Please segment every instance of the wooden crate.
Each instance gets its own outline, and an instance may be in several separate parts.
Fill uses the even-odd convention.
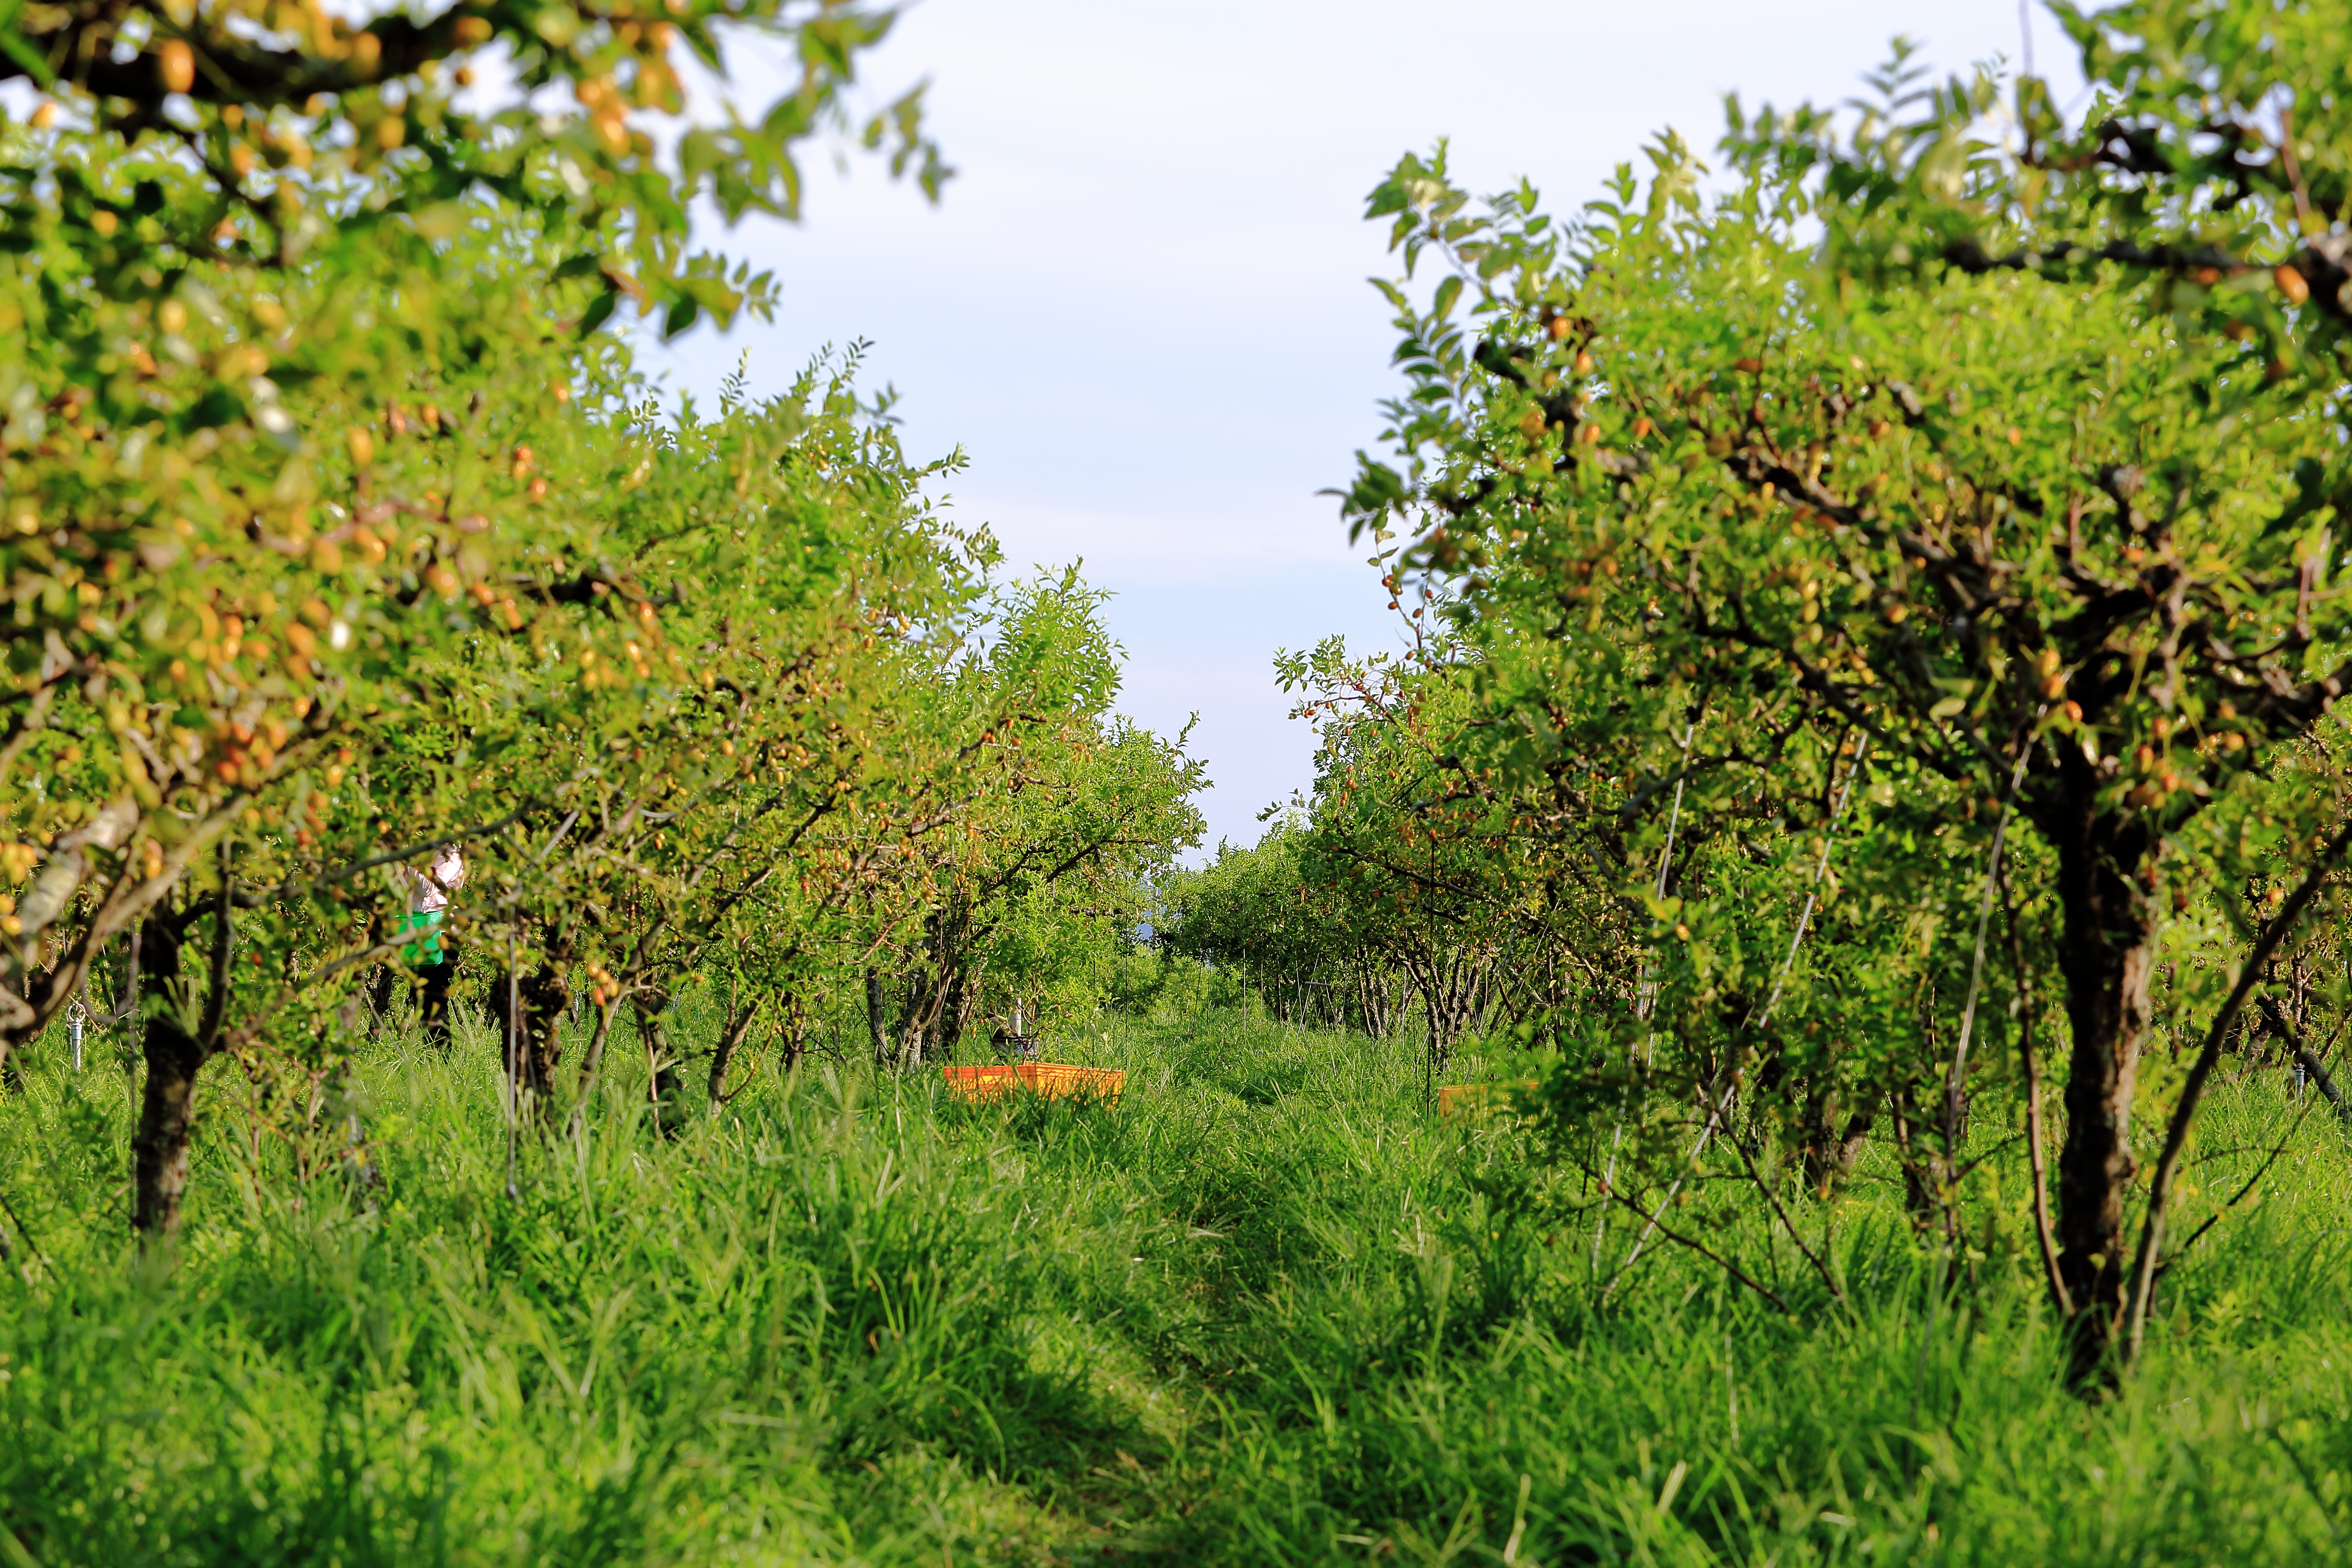
[[[1012,1092],[1029,1092],[1048,1099],[1089,1095],[1115,1102],[1122,1093],[1126,1072],[1115,1069],[1095,1069],[1063,1064],[1024,1062],[1013,1064],[965,1067],[949,1066],[940,1069],[950,1090],[971,1101],[986,1101]]]

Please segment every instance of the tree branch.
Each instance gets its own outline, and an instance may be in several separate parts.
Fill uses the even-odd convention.
[[[2242,965],[2238,980],[2214,1020],[2206,1041],[2189,1072],[2169,1125],[2164,1150],[2153,1179],[2136,1261],[2126,1352],[2136,1358],[2141,1347],[2173,1182],[2198,1104],[2230,1030],[2262,969],[2316,894],[2321,884],[2352,839],[2352,822],[2348,822],[2321,850],[2302,881],[2260,936]]]

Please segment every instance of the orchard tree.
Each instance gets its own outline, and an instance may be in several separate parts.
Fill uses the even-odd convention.
[[[956,806],[950,826],[911,847],[899,896],[902,912],[876,950],[894,969],[900,1000],[888,1032],[878,1014],[869,1020],[887,1058],[903,1067],[951,1053],[978,1014],[991,974],[1016,998],[1053,972],[1039,949],[1049,944],[1092,951],[1108,931],[1129,931],[1143,916],[1149,880],[1198,838],[1202,822],[1191,798],[1207,785],[1202,763],[1183,752],[1183,737],[1165,741],[1115,713],[1121,656],[1101,620],[1103,597],[1070,570],[1002,589],[967,660],[941,693],[958,741],[932,794]]]
[[[372,873],[488,824],[457,817],[497,719],[444,677],[484,640],[630,639],[595,616],[619,560],[600,544],[604,501],[625,482],[632,379],[617,346],[596,331],[624,303],[670,331],[772,305],[770,281],[689,247],[688,204],[709,196],[727,214],[797,211],[796,142],[842,125],[854,58],[887,29],[890,15],[826,0],[742,5],[477,7],[354,23],[313,5],[39,6],[0,21],[0,68],[50,95],[0,137],[0,565],[9,600],[0,744],[0,852],[9,881],[0,1053],[32,1038],[79,991],[101,949],[121,938],[145,993],[137,1223],[151,1235],[177,1224],[196,1072],[216,1054],[261,1052],[276,1024],[244,992],[268,976],[313,1006],[383,947],[319,959],[319,942],[371,929]],[[665,163],[648,119],[684,108],[677,72],[689,54],[723,80],[730,40],[752,33],[785,39],[803,63],[800,80],[773,106],[683,129]],[[354,763],[398,752],[429,838],[326,847]],[[942,173],[906,99],[866,127],[933,188]],[[498,55],[511,91],[476,89],[472,60]]]
[[[1391,1034],[1410,996],[1410,986],[1352,905],[1321,896],[1328,890],[1308,881],[1302,866],[1303,845],[1309,830],[1304,809],[1275,816],[1255,845],[1244,848],[1222,842],[1213,860],[1171,877],[1165,889],[1164,950],[1220,971],[1244,994],[1257,994],[1270,1016],[1288,1016],[1297,999],[1311,991],[1339,994],[1339,1005],[1325,1010],[1375,1035]]]
[[[594,572],[572,584],[526,586],[579,600],[567,631],[478,642],[447,666],[439,707],[459,714],[479,769],[459,809],[467,817],[514,824],[490,839],[452,919],[498,963],[509,947],[532,961],[490,1004],[527,1086],[549,1109],[572,968],[591,965],[599,1024],[582,1067],[583,1090],[593,1081],[616,1009],[626,1001],[653,1061],[657,1104],[674,1113],[675,1067],[663,1023],[673,991],[724,942],[751,948],[761,968],[793,969],[826,921],[894,871],[904,837],[937,830],[939,816],[919,799],[951,747],[919,721],[919,693],[953,655],[980,596],[992,546],[940,525],[920,488],[946,465],[908,465],[889,429],[856,401],[850,363],[814,369],[787,395],[753,404],[732,383],[715,421],[691,408],[615,446]],[[425,816],[450,806],[415,779],[393,774],[380,777],[394,810]],[[722,1059],[740,1042],[768,1001],[765,985],[742,994],[722,1029]]]
[[[1788,823],[1826,838],[1842,777],[1931,779],[1950,826],[1975,838],[1990,889],[2003,833],[2030,833],[2045,849],[2069,1040],[2051,1293],[2071,1325],[2074,1374],[2093,1379],[2136,1344],[2148,1309],[2189,1118],[2247,991],[2317,895],[2348,834],[2333,772],[2310,773],[2345,679],[2348,606],[2333,560],[2347,493],[2347,175],[2352,174],[2351,40],[2333,6],[2149,0],[2091,16],[2061,6],[2095,90],[2082,123],[2061,122],[2041,81],[1979,76],[1924,89],[1899,58],[1859,116],[1731,109],[1727,195],[1702,203],[1697,161],[1672,137],[1656,146],[1646,191],[1629,172],[1574,225],[1552,223],[1524,187],[1475,209],[1437,158],[1404,160],[1371,199],[1408,263],[1444,266],[1426,304],[1395,286],[1412,395],[1393,405],[1395,462],[1367,459],[1346,505],[1357,526],[1417,535],[1400,563],[1450,583],[1466,635],[1585,648],[1590,659],[1524,660],[1491,685],[1493,700],[1619,715],[1622,767],[1725,810],[1769,763],[1777,793],[1822,804]],[[2240,917],[2246,879],[2261,887],[2239,966],[2176,1097],[2135,1241],[2126,1205],[2140,1171],[2130,1121],[2166,921],[2201,897]]]
[[[1300,876],[1355,933],[1409,978],[1423,1016],[1433,1073],[1465,1035],[1502,1018],[1519,1022],[1563,1006],[1574,990],[1615,968],[1621,925],[1612,880],[1596,878],[1578,828],[1598,826],[1589,801],[1543,777],[1515,776],[1496,754],[1494,721],[1476,700],[1482,660],[1444,639],[1423,637],[1406,658],[1352,660],[1336,640],[1277,661],[1286,686],[1303,694],[1300,715],[1318,721],[1318,774],[1307,829],[1298,845]]]

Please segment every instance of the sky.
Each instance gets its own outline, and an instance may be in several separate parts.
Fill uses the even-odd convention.
[[[1363,197],[1400,154],[1449,138],[1456,176],[1479,192],[1533,178],[1554,213],[1571,212],[1664,126],[1711,148],[1727,89],[1753,104],[1843,101],[1903,33],[1942,71],[2021,52],[2024,19],[2015,0],[1655,0],[1633,5],[1587,0],[1272,0],[1223,8],[1112,0],[919,0],[860,73],[876,103],[928,78],[929,127],[958,172],[935,207],[871,155],[814,152],[802,224],[753,221],[705,240],[777,276],[782,299],[774,322],[694,331],[645,356],[673,389],[708,397],[747,354],[752,390],[779,389],[821,347],[868,341],[867,384],[893,385],[910,457],[966,451],[970,467],[938,488],[961,523],[990,525],[1015,570],[1082,560],[1128,658],[1121,709],[1159,732],[1191,732],[1211,775],[1205,846],[1255,842],[1262,812],[1311,785],[1313,738],[1274,679],[1273,656],[1340,633],[1360,651],[1401,646],[1400,629],[1325,489],[1348,482],[1357,449],[1377,446],[1380,400],[1397,391],[1388,310],[1365,279],[1396,273]],[[2054,23],[2032,16],[2033,61],[2064,98],[2081,78]],[[753,58],[738,68],[740,99],[764,104],[776,79]]]

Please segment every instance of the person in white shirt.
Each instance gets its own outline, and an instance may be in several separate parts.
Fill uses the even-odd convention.
[[[464,884],[466,869],[460,851],[453,846],[445,847],[435,859],[426,874],[417,880],[412,908],[425,911],[446,910],[449,893]]]
[[[425,873],[408,871],[409,911],[402,929],[415,938],[401,949],[418,976],[421,993],[420,1018],[427,1044],[445,1051],[449,1047],[448,997],[458,963],[454,942],[443,928],[451,894],[465,882],[467,872],[461,854],[455,846],[443,848]]]
[[[400,945],[400,956],[415,973],[422,998],[418,1015],[425,1029],[425,1045],[449,1049],[449,986],[457,977],[457,944],[442,927],[449,909],[449,894],[466,885],[466,857],[451,847],[439,852],[427,870],[403,866],[394,869],[409,894],[409,907],[392,933]],[[369,1005],[373,1008],[377,1022],[368,1027],[369,1039],[374,1039],[377,1026],[392,1017],[394,966],[384,963],[369,990]]]

